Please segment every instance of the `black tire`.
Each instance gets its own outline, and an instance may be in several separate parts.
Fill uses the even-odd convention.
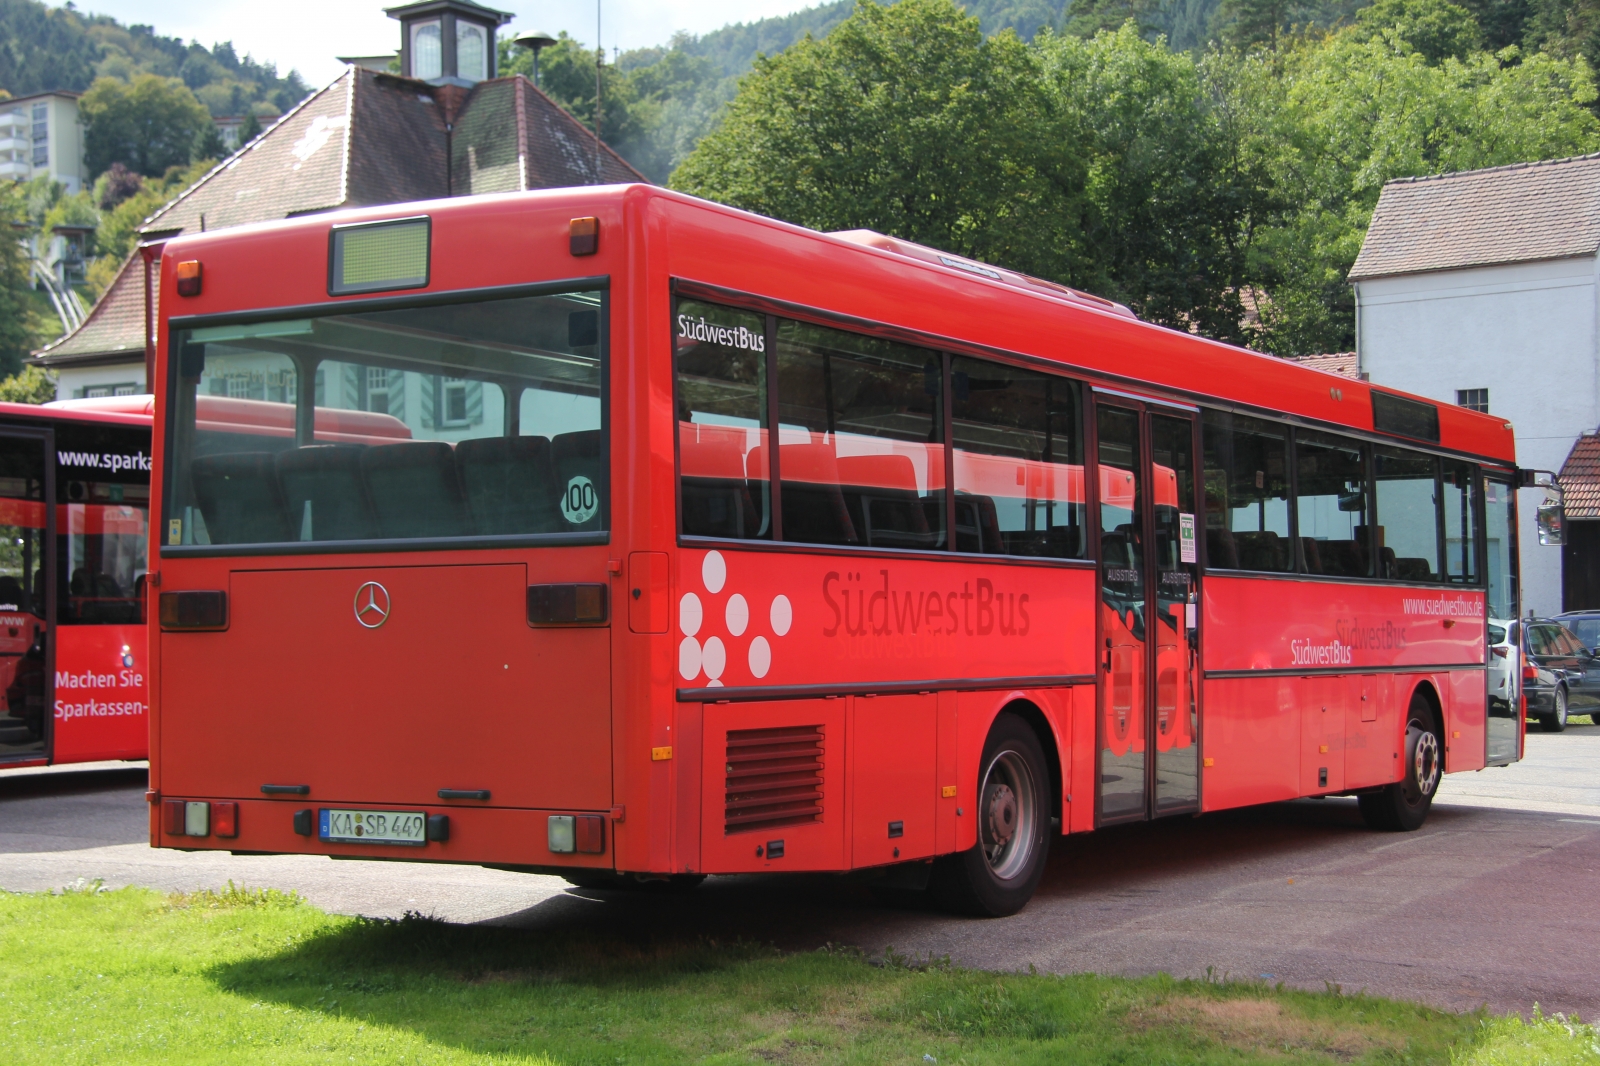
[[[935,864],[930,889],[939,905],[953,912],[982,917],[1003,917],[1019,912],[1033,895],[1045,869],[1051,834],[1050,776],[1040,741],[1025,721],[1015,714],[1002,713],[994,722],[984,748],[970,813],[978,820],[979,841],[968,851],[940,858]]]
[[[1413,694],[1408,708],[1403,779],[1378,791],[1359,795],[1360,814],[1370,828],[1382,831],[1409,832],[1420,828],[1426,819],[1443,772],[1443,750],[1432,704],[1420,688]]]
[[[1553,698],[1554,708],[1551,713],[1541,718],[1541,726],[1544,731],[1557,733],[1565,731],[1569,721],[1569,700],[1567,690],[1561,686],[1557,686]]]

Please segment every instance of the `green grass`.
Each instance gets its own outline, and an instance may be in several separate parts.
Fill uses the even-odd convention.
[[[1367,996],[1302,992],[1252,983],[986,973],[895,958],[868,959],[845,948],[787,955],[762,945],[660,937],[646,944],[584,935],[453,926],[421,918],[381,921],[329,916],[282,892],[241,890],[168,897],[142,890],[100,892],[89,886],[60,894],[0,895],[0,1063],[60,1066],[75,1063],[927,1063],[1064,1063],[1215,1064],[1323,1062],[1432,1063],[1478,1066],[1540,1062],[1600,1063],[1593,1031],[1548,1018],[1530,1025],[1478,1015],[1455,1015]]]

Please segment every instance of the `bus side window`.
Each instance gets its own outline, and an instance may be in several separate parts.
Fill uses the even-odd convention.
[[[1444,578],[1453,583],[1478,584],[1479,573],[1475,517],[1477,509],[1474,495],[1480,483],[1475,466],[1466,462],[1446,459],[1441,462],[1441,487],[1445,553]]]
[[[942,360],[937,352],[797,321],[779,320],[776,345],[781,532],[785,541],[931,550],[945,547],[944,495],[945,457],[942,436]]]
[[[680,299],[675,314],[675,360],[680,468],[679,501],[683,535],[768,540],[772,534],[768,441],[768,408],[764,315]]]
[[[1298,535],[1304,543],[1308,568],[1314,560],[1325,575],[1351,577],[1370,576],[1372,572],[1368,517],[1371,510],[1366,489],[1366,449],[1360,442],[1333,435],[1301,430],[1296,433],[1295,448],[1297,482],[1295,515]],[[1382,530],[1377,531],[1382,544]]]
[[[1203,435],[1206,512],[1206,560],[1209,568],[1286,572],[1294,568],[1288,497],[1288,435],[1285,426],[1212,409],[1204,412]]]
[[[1084,553],[1085,494],[1080,386],[1073,380],[957,355],[951,361],[952,409],[957,551],[1076,559]]]
[[[1374,451],[1374,471],[1379,539],[1379,577],[1403,581],[1432,582],[1440,580],[1439,551],[1439,518],[1436,459],[1430,455],[1389,447],[1376,447]]]

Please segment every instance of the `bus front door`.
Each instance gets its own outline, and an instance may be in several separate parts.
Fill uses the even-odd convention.
[[[1097,408],[1097,455],[1099,474],[1100,663],[1097,822],[1107,825],[1199,809],[1198,616],[1194,419],[1186,414],[1147,410],[1120,402],[1101,402]]]
[[[41,762],[49,758],[52,720],[47,712],[51,697],[50,585],[54,569],[46,558],[47,547],[54,543],[49,526],[53,515],[44,503],[53,493],[45,460],[49,439],[48,431],[0,428],[0,579],[0,766]]]

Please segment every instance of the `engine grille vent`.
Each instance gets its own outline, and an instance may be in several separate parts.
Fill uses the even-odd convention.
[[[824,729],[823,725],[728,731],[727,737],[725,830],[726,834],[819,822],[823,812]]]

